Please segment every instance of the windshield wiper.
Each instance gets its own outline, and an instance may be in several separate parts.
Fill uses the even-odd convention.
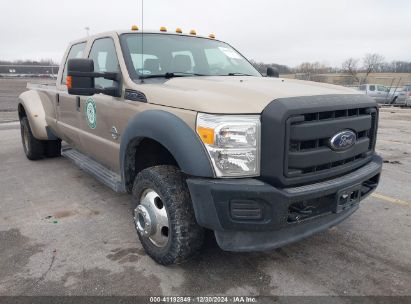
[[[234,73],[229,73],[226,75],[221,75],[224,76],[255,76],[253,75],[252,75],[244,73],[236,72],[232,72]]]
[[[207,75],[195,73],[185,72],[168,72],[164,74],[160,74],[144,75],[140,76],[139,79],[158,78],[164,78],[169,79],[174,77],[178,77],[197,76],[207,76]]]

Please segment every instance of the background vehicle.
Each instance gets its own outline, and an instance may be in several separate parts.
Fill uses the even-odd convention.
[[[390,94],[390,89],[385,86],[376,84],[364,84],[359,86],[359,90],[363,92],[367,95],[375,99],[377,103],[383,104],[390,103],[391,103],[392,97]]]
[[[246,251],[265,250],[280,247],[336,225],[358,209],[360,201],[372,192],[378,185],[382,161],[375,153],[378,115],[378,109],[374,100],[351,89],[326,84],[261,76],[244,57],[229,45],[214,38],[197,37],[193,31],[189,34],[168,33],[163,29],[159,32],[144,32],[144,49],[141,34],[136,31],[120,31],[104,33],[72,42],[66,51],[55,86],[28,86],[32,89],[21,95],[18,110],[21,123],[23,147],[29,160],[58,155],[61,140],[67,142],[61,153],[117,192],[130,192],[134,211],[133,215],[138,236],[146,252],[157,262],[165,265],[182,262],[201,249],[205,229],[213,230],[220,248],[231,251]],[[275,70],[266,74],[276,76]]]
[[[391,104],[394,104],[399,95],[403,88],[401,87],[391,87],[390,90],[389,94],[391,102]]]
[[[411,106],[411,85],[405,85],[399,93],[397,98],[394,103],[396,105]]]

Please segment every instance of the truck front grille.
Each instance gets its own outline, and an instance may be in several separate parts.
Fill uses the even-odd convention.
[[[371,155],[374,148],[376,135],[377,109],[372,107],[360,107],[362,108],[341,109],[337,110],[316,112],[300,114],[289,117],[286,123],[286,149],[284,167],[285,176],[290,178],[321,173],[346,166],[355,165],[368,159]],[[356,143],[350,148],[344,151],[335,151],[330,148],[329,143],[331,138],[337,133],[343,130],[351,130],[356,134],[357,138]]]
[[[368,96],[361,94],[345,94],[343,95],[321,95],[280,98],[273,101],[265,108],[261,115],[261,179],[274,186],[285,187],[314,183],[346,174],[361,167],[370,161],[373,156],[378,122],[378,109],[375,101]],[[345,151],[335,151],[330,148],[330,138],[344,130],[350,130],[356,133],[357,137],[356,144]]]

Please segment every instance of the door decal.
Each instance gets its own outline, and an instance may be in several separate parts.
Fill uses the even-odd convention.
[[[88,97],[90,98],[87,98],[85,106],[85,113],[88,125],[91,129],[95,129],[96,127],[97,118],[96,115],[96,105],[93,98],[92,97]]]

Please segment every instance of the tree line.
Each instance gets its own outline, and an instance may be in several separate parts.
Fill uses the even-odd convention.
[[[40,76],[38,75],[47,76],[56,75],[58,72],[58,65],[50,59],[43,59],[38,61],[34,60],[24,60],[10,61],[0,60],[0,75],[14,75],[12,74],[19,75],[35,75]]]
[[[20,60],[10,61],[0,60],[0,65],[51,65],[49,66],[53,65],[54,66],[59,64],[50,59],[42,59],[40,60]]]
[[[395,61],[387,62],[382,55],[375,53],[371,53],[364,55],[362,59],[351,57],[346,59],[340,67],[333,67],[325,65],[319,62],[304,62],[295,67],[289,67],[289,66],[272,63],[266,63],[258,62],[254,60],[250,60],[254,67],[262,73],[265,74],[268,67],[276,67],[280,74],[289,74],[293,73],[312,74],[335,73],[346,73],[353,77],[354,81],[359,81],[358,73],[364,73],[367,77],[370,73],[379,72],[402,73],[411,73],[411,61]]]

